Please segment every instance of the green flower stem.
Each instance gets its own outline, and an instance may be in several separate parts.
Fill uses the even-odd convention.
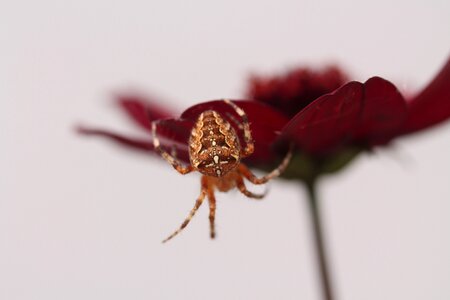
[[[327,262],[326,251],[323,238],[322,226],[321,224],[319,204],[317,198],[315,186],[315,180],[306,184],[308,195],[308,199],[310,210],[312,225],[313,232],[316,251],[319,267],[323,296],[325,300],[332,300],[334,299],[331,280]]]

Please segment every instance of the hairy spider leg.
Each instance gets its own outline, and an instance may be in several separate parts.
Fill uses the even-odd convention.
[[[248,168],[248,167],[241,163],[238,167],[239,169],[239,173],[241,174],[247,179],[254,184],[259,185],[259,184],[263,184],[274,178],[279,176],[287,167],[289,163],[292,156],[293,148],[292,143],[291,145],[288,152],[284,158],[278,166],[278,167],[273,170],[268,174],[260,178],[257,178]]]
[[[172,145],[170,153],[171,156],[174,157],[175,160],[178,160],[177,153],[177,149],[175,145]]]
[[[204,175],[202,178],[202,184],[201,191],[200,195],[196,201],[194,206],[190,212],[188,216],[183,222],[179,228],[168,237],[161,242],[165,243],[174,237],[182,231],[189,223],[194,216],[197,210],[199,209],[205,198],[208,195],[209,189],[206,177]]]
[[[251,133],[248,117],[244,110],[239,107],[234,103],[228,99],[224,99],[224,102],[232,107],[241,118],[242,118],[243,122],[242,122],[244,133],[244,140],[246,144],[244,149],[240,152],[242,157],[247,157],[251,155],[254,151],[254,145]]]
[[[215,237],[215,221],[216,205],[216,201],[214,193],[214,189],[210,187],[208,187],[207,191],[207,195],[209,203],[209,211],[210,231],[210,236],[213,240]]]
[[[240,192],[246,196],[246,197],[256,199],[261,199],[265,197],[266,193],[265,191],[263,194],[256,194],[249,191],[246,187],[243,179],[241,175],[239,173],[239,177],[236,180],[236,184]]]
[[[157,125],[158,121],[154,121],[153,123],[152,121],[152,128],[153,144],[155,149],[167,162],[173,166],[173,168],[181,174],[186,174],[191,172],[195,169],[190,165],[186,166],[183,166],[181,162],[178,161],[175,157],[171,155],[163,149],[161,147],[159,139],[157,136]]]
[[[229,113],[231,112],[226,112],[225,114],[227,118],[228,119],[235,125],[242,131],[244,130],[244,125],[243,127],[242,122],[237,119],[234,115],[235,114]]]

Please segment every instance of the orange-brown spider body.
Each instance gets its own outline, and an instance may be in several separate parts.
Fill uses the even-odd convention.
[[[189,149],[190,165],[184,166],[174,157],[161,148],[159,140],[156,135],[157,122],[152,122],[153,141],[155,149],[181,174],[186,174],[194,171],[198,171],[203,174],[201,181],[201,193],[188,216],[179,228],[162,242],[170,240],[185,228],[193,217],[205,198],[208,198],[210,210],[210,237],[215,238],[215,218],[216,202],[214,192],[215,188],[224,193],[236,187],[241,193],[250,198],[259,199],[263,198],[265,194],[255,194],[247,190],[244,182],[244,178],[255,184],[262,184],[281,174],[287,166],[292,155],[291,149],[277,168],[265,176],[258,178],[240,161],[253,153],[254,149],[249,123],[246,113],[234,103],[228,100],[224,100],[243,120],[242,124],[245,146],[241,147],[238,135],[233,127],[217,111],[207,110],[200,114],[191,132],[189,140]]]
[[[228,122],[221,117],[217,112],[210,110],[204,112],[199,116],[191,133],[189,144],[189,154],[191,165],[201,173],[207,176],[218,177],[224,176],[230,171],[235,169],[239,163],[240,159],[240,145],[238,137],[235,131]]]

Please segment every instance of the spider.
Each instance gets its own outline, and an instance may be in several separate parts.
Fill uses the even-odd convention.
[[[180,227],[164,240],[163,243],[169,241],[183,230],[190,222],[207,196],[209,203],[210,237],[215,239],[215,221],[216,201],[214,193],[215,188],[223,193],[237,187],[240,192],[249,198],[262,199],[266,194],[256,194],[248,191],[244,182],[244,178],[257,185],[265,183],[281,174],[286,168],[292,156],[292,146],[278,167],[265,176],[258,178],[250,171],[246,165],[240,162],[243,158],[250,156],[254,150],[254,145],[247,115],[241,108],[229,100],[223,100],[226,104],[230,105],[243,121],[239,128],[243,128],[245,147],[241,147],[238,136],[232,126],[217,112],[213,110],[204,111],[198,117],[190,134],[189,143],[189,151],[190,165],[184,166],[172,155],[161,148],[160,142],[156,134],[158,120],[152,123],[153,144],[158,153],[182,175],[197,171],[203,174],[201,178],[201,193],[189,214]]]

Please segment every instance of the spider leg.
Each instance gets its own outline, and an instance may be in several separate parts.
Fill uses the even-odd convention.
[[[215,219],[216,205],[216,201],[213,189],[209,188],[208,187],[207,193],[209,204],[210,211],[209,215],[210,227],[210,235],[211,239],[214,239],[215,237]]]
[[[256,194],[249,191],[247,189],[244,182],[243,178],[240,175],[236,181],[236,184],[240,192],[249,198],[257,199],[261,199],[265,197],[266,193],[265,191],[263,194]]]
[[[234,115],[235,114],[229,113],[231,112],[226,112],[226,114],[225,114],[227,118],[228,119],[232,121],[240,130],[244,130],[244,128],[242,124]]]
[[[170,151],[170,155],[174,157],[175,160],[178,160],[177,155],[177,150],[175,146],[173,144],[170,150],[172,151]]]
[[[200,192],[200,195],[195,202],[194,206],[189,213],[189,214],[178,229],[163,241],[163,243],[167,242],[168,241],[178,234],[187,226],[194,216],[197,211],[200,207],[205,199],[205,198],[207,194],[209,198],[210,189],[208,181],[206,176],[202,176],[202,188]]]
[[[201,205],[206,195],[205,191],[202,191],[194,206],[194,207],[190,212],[188,216],[181,225],[179,229],[178,229],[168,237],[162,241],[164,243],[168,241],[174,237],[184,229],[189,223],[195,214],[198,209]]]
[[[192,172],[194,169],[191,165],[187,166],[183,166],[175,157],[171,155],[163,149],[161,147],[159,139],[156,134],[158,121],[154,121],[153,123],[152,121],[152,126],[153,144],[155,149],[167,162],[173,166],[173,168],[181,174],[186,174]]]
[[[242,118],[243,122],[242,122],[244,133],[244,140],[246,144],[244,149],[242,151],[241,156],[243,157],[247,157],[253,153],[254,151],[254,145],[251,133],[248,117],[244,110],[239,107],[234,103],[228,99],[224,99],[224,102],[232,107],[241,118]]]
[[[267,182],[273,178],[278,177],[287,167],[289,163],[291,158],[292,158],[293,146],[291,145],[288,152],[284,158],[278,166],[278,167],[273,170],[268,174],[260,178],[257,178],[243,163],[239,164],[239,172],[247,179],[254,184],[263,184]]]

